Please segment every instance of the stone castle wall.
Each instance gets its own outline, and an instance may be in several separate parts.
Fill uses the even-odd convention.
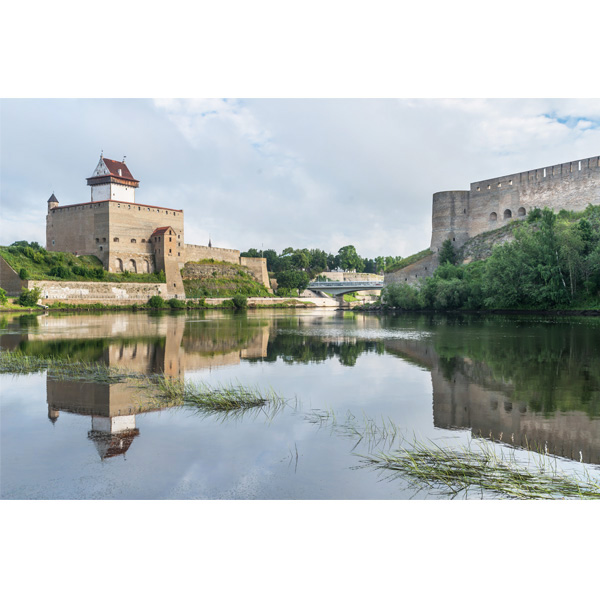
[[[216,248],[205,246],[189,244],[185,244],[185,262],[193,262],[212,259],[218,261],[240,264],[240,251],[232,249]]]
[[[551,208],[557,211],[563,209],[575,211],[584,210],[588,204],[600,204],[600,157],[598,156],[471,183],[469,191],[449,191],[436,193],[433,198],[431,250],[438,251],[444,241],[449,239],[459,248],[470,238],[485,232],[500,228],[515,219],[524,219],[533,208]]]
[[[0,256],[0,287],[5,290],[8,296],[17,296],[20,294],[25,282],[21,279],[16,271]]]
[[[166,283],[128,283],[73,281],[30,280],[21,282],[22,286],[30,290],[37,286],[41,291],[40,304],[50,305],[56,302],[64,302],[72,304],[88,304],[99,303],[115,305],[125,305],[146,303],[153,295],[159,295],[166,299],[183,296],[169,290]]]
[[[152,233],[157,227],[172,226],[178,235],[177,243],[181,253],[181,266],[183,266],[184,230],[183,211],[125,202],[107,201],[94,202],[51,208],[47,216],[46,241],[46,249],[50,251],[70,252],[81,255],[95,255],[101,260],[105,269],[111,272],[118,272],[124,269],[136,272],[155,272],[155,262],[152,245],[150,239]]]

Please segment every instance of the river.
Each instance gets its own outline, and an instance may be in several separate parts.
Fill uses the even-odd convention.
[[[491,444],[500,452],[550,455],[564,468],[587,469],[598,476],[600,461],[600,319],[592,317],[400,315],[375,315],[317,309],[298,310],[261,310],[233,313],[224,311],[145,313],[93,313],[4,316],[1,321],[0,348],[36,356],[56,356],[210,384],[216,387],[233,384],[273,390],[287,401],[278,411],[256,410],[241,415],[207,414],[185,407],[161,408],[140,402],[138,391],[129,384],[59,380],[41,372],[25,375],[1,374],[1,497],[7,499],[370,499],[447,498],[440,490],[414,486],[412,481],[371,468],[363,458],[399,444],[403,439],[455,446]],[[368,422],[373,435],[360,437],[355,433]],[[398,436],[383,436],[392,422]]]

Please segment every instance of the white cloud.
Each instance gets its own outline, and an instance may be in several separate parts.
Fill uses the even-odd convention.
[[[205,244],[210,236],[216,245],[238,248],[318,247],[333,252],[352,242],[362,256],[408,255],[429,245],[432,193],[447,189],[466,189],[474,181],[599,154],[600,142],[600,102],[596,100],[498,100],[476,99],[425,100],[205,100],[70,100],[2,101],[2,220],[16,224],[0,231],[0,242],[4,244],[27,237],[44,242],[46,201],[53,190],[62,204],[88,201],[90,193],[84,182],[95,166],[100,149],[109,157],[128,156],[128,164],[142,185],[135,195],[140,202],[183,208],[186,215],[186,241]]]

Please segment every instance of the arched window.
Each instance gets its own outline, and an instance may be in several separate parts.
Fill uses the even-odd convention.
[[[144,271],[145,273],[149,273],[150,272],[150,268],[149,263],[147,260],[144,260]]]
[[[136,263],[135,260],[131,259],[128,262],[128,269],[130,272],[137,273]]]
[[[116,272],[122,272],[123,270],[123,263],[121,259],[119,258],[118,257],[115,261],[115,268]]]
[[[492,212],[490,215],[489,220],[492,221],[496,221],[497,219],[497,214],[496,212]]]
[[[506,209],[504,212],[504,218],[505,220],[513,218],[512,217],[512,213],[510,209]]]
[[[114,237],[116,238],[113,238],[114,243],[115,242],[119,242],[119,238],[118,237]]]
[[[524,207],[520,207],[518,210],[518,216],[521,217],[522,217],[526,216],[526,210]]]
[[[136,239],[133,239],[132,237],[131,242],[132,243],[136,243]]]

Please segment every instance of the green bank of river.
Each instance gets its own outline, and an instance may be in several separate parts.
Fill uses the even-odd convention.
[[[150,314],[142,313],[15,315],[1,318],[0,345],[3,351],[114,367],[139,374],[164,374],[175,382],[270,389],[287,402],[275,410],[266,407],[239,413],[206,413],[187,406],[162,407],[143,397],[143,390],[127,381],[108,382],[58,377],[45,370],[27,374],[1,373],[1,428],[0,485],[2,498],[196,499],[374,499],[445,498],[442,487],[420,487],[402,475],[392,478],[363,460],[367,456],[392,450],[407,439],[449,447],[484,446],[518,460],[545,457],[566,471],[587,472],[600,479],[600,321],[599,317],[378,315],[315,309],[264,311],[234,313],[215,310],[185,314]],[[460,497],[492,497],[491,493],[473,489]]]

